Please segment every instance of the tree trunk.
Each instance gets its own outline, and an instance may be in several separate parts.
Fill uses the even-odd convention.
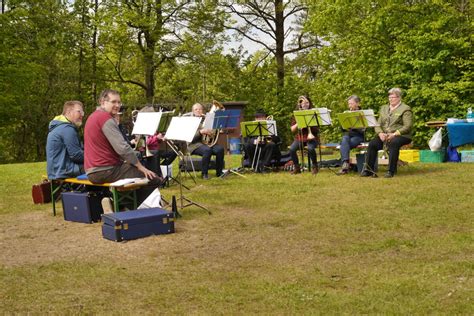
[[[284,62],[284,18],[283,5],[282,0],[275,0],[275,20],[276,52],[275,57],[277,68],[277,97],[279,102],[284,88],[285,67]]]

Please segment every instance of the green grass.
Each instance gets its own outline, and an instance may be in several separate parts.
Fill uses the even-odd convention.
[[[57,217],[52,216],[51,205],[32,205],[30,186],[40,180],[45,168],[45,163],[0,165],[2,177],[0,209],[0,308],[5,313],[152,314],[301,314],[473,314],[474,229],[472,212],[474,164],[413,164],[399,168],[399,174],[392,179],[369,179],[351,175],[338,177],[325,168],[315,177],[308,173],[292,176],[283,172],[265,175],[246,173],[244,178],[233,175],[224,179],[198,180],[196,186],[189,178],[184,182],[192,188],[184,194],[189,198],[210,208],[212,216],[194,206],[183,210],[183,217],[176,222],[176,233],[120,243],[103,240],[99,224],[90,225],[63,221],[61,209]],[[179,193],[176,185],[161,191],[168,198]],[[226,164],[234,166],[238,165],[238,157],[226,157]]]

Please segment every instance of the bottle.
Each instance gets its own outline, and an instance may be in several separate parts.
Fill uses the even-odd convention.
[[[474,122],[474,115],[472,111],[472,109],[473,108],[469,107],[467,113],[467,122]]]

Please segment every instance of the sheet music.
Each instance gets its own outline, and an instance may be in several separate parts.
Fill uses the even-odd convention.
[[[205,119],[203,125],[203,129],[214,129],[213,126],[214,119],[215,115],[215,112],[208,112],[207,114],[206,112]]]
[[[166,138],[172,140],[177,140],[189,142],[192,142],[195,134],[201,122],[201,117],[173,117],[171,121],[170,125],[166,133]]]
[[[379,126],[379,125],[376,118],[373,110],[371,109],[367,109],[365,110],[360,110],[363,112],[368,124],[368,126],[372,127]]]
[[[320,118],[319,124],[322,125],[331,125],[332,123],[332,121],[330,115],[330,110],[326,108],[316,108],[318,111],[318,115]]]
[[[158,129],[159,121],[160,123],[162,113],[160,112],[139,112],[132,131],[132,135],[154,135]]]

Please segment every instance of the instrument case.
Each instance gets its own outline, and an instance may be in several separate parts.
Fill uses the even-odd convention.
[[[103,211],[101,203],[103,196],[102,192],[62,192],[62,200],[64,219],[68,221],[87,223],[97,222],[100,221]]]
[[[102,215],[102,234],[104,238],[115,241],[130,240],[155,235],[174,233],[174,213],[169,212],[161,208],[150,208],[146,209],[127,211]]]
[[[33,185],[32,188],[32,196],[34,204],[40,204],[47,203],[51,202],[51,183],[46,180],[38,184]]]

